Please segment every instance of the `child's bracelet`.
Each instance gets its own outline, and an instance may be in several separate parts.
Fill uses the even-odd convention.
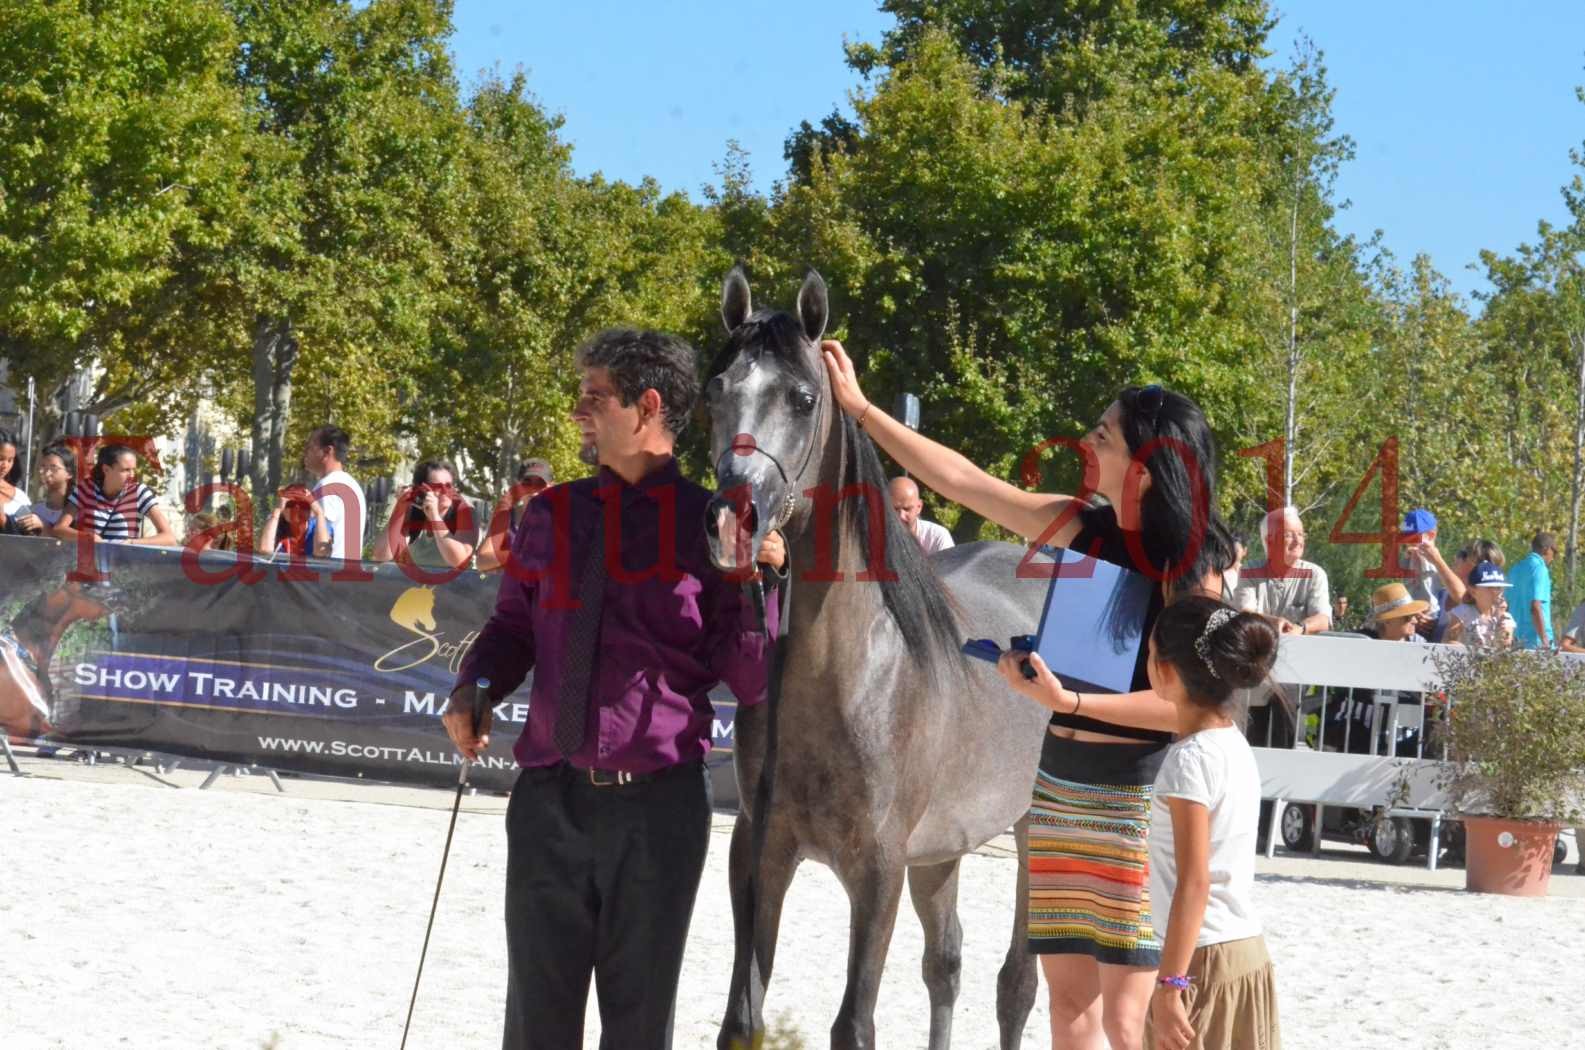
[[[1189,976],[1183,975],[1178,976],[1162,976],[1157,978],[1157,984],[1161,986],[1171,987],[1180,990],[1186,990],[1190,987],[1192,980]]]

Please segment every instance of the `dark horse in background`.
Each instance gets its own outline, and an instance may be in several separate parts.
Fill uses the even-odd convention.
[[[872,1047],[878,988],[905,881],[924,930],[923,977],[930,995],[930,1050],[947,1048],[960,975],[962,934],[956,908],[960,856],[1015,826],[1020,862],[1009,949],[998,979],[997,1013],[1003,1048],[1018,1046],[1037,989],[1035,960],[1026,947],[1027,812],[1048,713],[1008,688],[990,664],[964,658],[958,650],[965,633],[1004,641],[1037,625],[1047,583],[1017,574],[1023,547],[975,542],[926,558],[890,508],[883,469],[873,445],[834,404],[818,348],[829,315],[825,284],[811,271],[797,298],[797,315],[752,308],[747,279],[734,267],[723,288],[723,318],[730,335],[706,387],[719,489],[707,525],[717,566],[735,570],[771,528],[782,528],[790,549],[793,592],[779,694],[774,798],[767,813],[754,812],[754,790],[765,754],[766,707],[738,709],[735,755],[742,802],[731,841],[730,878],[737,938],[732,982],[719,1047],[753,1046],[764,1025],[759,1011],[772,967],[782,900],[800,861],[812,858],[832,868],[850,897],[851,917],[846,993],[830,1034],[833,1048]],[[764,835],[750,945],[748,905],[755,821]]]

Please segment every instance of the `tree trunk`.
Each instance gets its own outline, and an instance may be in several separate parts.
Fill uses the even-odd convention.
[[[1566,594],[1571,608],[1578,596],[1575,590],[1578,554],[1578,532],[1582,498],[1582,447],[1585,443],[1585,331],[1573,331],[1568,334],[1577,358],[1575,432],[1571,499],[1567,543]]]
[[[1297,338],[1298,309],[1297,294],[1297,257],[1298,251],[1297,230],[1301,183],[1296,175],[1290,227],[1290,253],[1289,324],[1287,354],[1287,384],[1283,486],[1283,506],[1293,506],[1293,462],[1297,440],[1297,409],[1299,358]]]
[[[252,341],[252,360],[254,387],[254,415],[251,434],[254,453],[250,475],[256,508],[260,511],[274,504],[275,494],[281,484],[285,437],[289,415],[293,371],[298,355],[298,345],[289,320],[261,316],[255,323]]]

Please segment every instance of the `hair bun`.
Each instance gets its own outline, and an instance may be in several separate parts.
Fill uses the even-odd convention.
[[[1249,612],[1241,612],[1217,631],[1212,651],[1217,675],[1224,681],[1237,688],[1253,688],[1268,678],[1275,663],[1279,641],[1277,632],[1263,616]]]

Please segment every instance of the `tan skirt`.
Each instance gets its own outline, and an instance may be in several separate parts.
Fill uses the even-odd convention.
[[[1279,1050],[1281,1046],[1273,966],[1262,935],[1250,938],[1200,947],[1193,952],[1187,973],[1193,982],[1182,996],[1195,1037],[1190,1050]],[[1151,1020],[1147,1015],[1144,1045],[1149,1050],[1157,1046]]]

